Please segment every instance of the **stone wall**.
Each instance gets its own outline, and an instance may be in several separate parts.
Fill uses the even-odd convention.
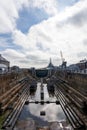
[[[87,93],[87,74],[73,73],[65,71],[59,71],[57,72],[57,76],[58,76],[67,81],[69,81],[67,82],[71,85],[70,86],[74,87],[74,88],[79,90],[84,93]]]
[[[75,88],[76,88],[84,92],[87,92],[87,74],[83,74],[73,73],[70,73],[66,74],[65,78],[70,84],[72,86]]]
[[[4,75],[0,75],[0,96],[4,94],[7,90],[11,89],[18,81],[24,77],[26,77],[28,74],[28,72],[27,72],[23,70],[23,71],[16,73],[15,72],[3,74]]]

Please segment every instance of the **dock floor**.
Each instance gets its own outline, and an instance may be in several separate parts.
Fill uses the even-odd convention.
[[[61,122],[53,122],[49,123],[49,126],[47,126],[41,127],[37,125],[39,124],[36,124],[34,120],[30,118],[29,118],[25,120],[22,120],[18,121],[15,128],[13,129],[16,130],[64,130],[62,129],[66,130],[70,130],[67,128],[67,124],[65,122],[59,123]]]

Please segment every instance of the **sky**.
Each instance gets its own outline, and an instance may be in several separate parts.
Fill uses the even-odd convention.
[[[4,0],[0,0],[0,54],[1,54],[9,61],[11,66],[16,65],[20,67],[27,68],[34,67],[38,68],[39,67],[45,67],[48,65],[50,57],[52,59],[52,63],[56,66],[60,65],[62,61],[61,62],[61,58],[60,51],[62,51],[64,59],[66,60],[68,65],[76,63],[83,59],[87,58],[87,0]]]

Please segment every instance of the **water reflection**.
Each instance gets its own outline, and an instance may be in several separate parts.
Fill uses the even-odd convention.
[[[33,104],[35,103],[31,104],[31,102],[28,106],[24,106],[24,108],[20,116],[19,120],[24,119],[30,117],[28,118],[32,118],[37,121],[38,124],[42,126],[43,125],[47,125],[48,123],[49,122],[56,121],[60,122],[66,120],[66,118],[60,106],[55,104],[49,103],[51,104],[47,104],[45,103],[44,105],[38,104]],[[40,101],[40,93],[41,89],[40,85],[42,84],[38,83],[37,86],[36,93],[35,91],[31,93],[30,98],[29,96],[29,101]],[[43,88],[44,90],[44,100],[47,101],[56,101],[56,98],[53,93],[50,95],[52,96],[48,96],[51,94],[49,94],[50,92],[48,93],[47,85],[45,83]],[[46,115],[44,116],[40,116],[40,113],[41,111],[45,111],[46,113]],[[52,95],[53,94],[53,97]]]
[[[55,93],[55,89],[54,85],[49,85],[51,86],[47,85],[47,89],[48,91],[49,97],[54,97]]]

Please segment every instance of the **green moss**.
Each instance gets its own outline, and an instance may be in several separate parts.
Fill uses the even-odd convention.
[[[1,115],[0,116],[0,130],[2,127],[2,125],[9,112],[7,111]]]

